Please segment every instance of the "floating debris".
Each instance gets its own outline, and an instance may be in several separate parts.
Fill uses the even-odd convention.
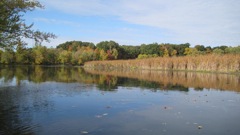
[[[163,109],[165,110],[169,110],[173,108],[171,107],[170,107],[164,106]]]
[[[101,118],[108,115],[108,113],[105,113],[101,115],[95,115],[96,118]]]
[[[109,113],[105,113],[101,115],[106,116],[109,115],[107,114]]]
[[[203,127],[202,126],[198,126],[198,129],[202,129]]]
[[[84,134],[88,134],[88,132],[86,131],[82,131],[79,133]]]
[[[102,115],[97,115],[94,117],[98,118],[102,118]]]

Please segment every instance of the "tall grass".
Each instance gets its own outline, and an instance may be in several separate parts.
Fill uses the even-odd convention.
[[[227,54],[225,55],[216,55],[212,54],[210,55],[191,56],[177,57],[161,57],[144,59],[126,60],[101,61],[96,61],[86,62],[84,66],[84,67],[98,69],[111,70],[115,69],[122,70],[142,69],[153,70],[180,70],[197,71],[218,72],[228,73],[235,72],[240,72],[240,55]]]

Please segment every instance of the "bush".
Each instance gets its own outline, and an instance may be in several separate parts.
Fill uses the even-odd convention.
[[[217,48],[213,50],[214,55],[215,54],[220,54],[218,55],[223,54],[224,54],[224,51],[221,49]]]
[[[225,49],[225,52],[231,54],[240,54],[240,46],[236,47],[229,47]]]

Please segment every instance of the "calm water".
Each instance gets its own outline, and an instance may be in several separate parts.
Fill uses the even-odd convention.
[[[215,74],[184,72],[137,71],[132,72],[124,71],[115,72],[91,71],[85,71],[81,68],[75,67],[49,67],[32,66],[28,67],[0,67],[0,135],[79,135],[83,134],[92,135],[198,135],[235,135],[240,134],[240,75]]]

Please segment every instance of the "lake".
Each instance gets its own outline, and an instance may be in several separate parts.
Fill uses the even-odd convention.
[[[98,71],[79,67],[35,66],[0,66],[0,135],[95,135],[194,135],[198,134],[203,135],[235,135],[240,134],[240,75],[208,73],[201,73],[177,71],[150,71],[146,70],[138,71]]]

